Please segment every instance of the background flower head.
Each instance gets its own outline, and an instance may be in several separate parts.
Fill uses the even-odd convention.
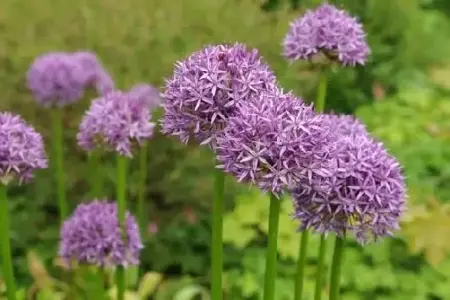
[[[32,178],[34,170],[47,168],[48,164],[43,141],[42,136],[38,133],[19,116],[6,112],[0,113],[0,180],[3,184],[7,184],[10,180],[18,178],[20,182],[26,181]]]
[[[160,106],[161,102],[161,98],[159,94],[159,91],[154,87],[150,85],[142,83],[141,83],[132,87],[129,91],[130,96],[141,102],[145,105],[153,109]]]
[[[291,23],[290,28],[283,42],[284,52],[285,57],[291,60],[309,59],[314,55],[321,52],[331,59],[336,60],[345,65],[355,66],[357,64],[364,65],[370,52],[366,39],[366,35],[362,26],[357,19],[349,15],[346,11],[338,9],[330,4],[323,4],[313,10],[309,10],[302,16]]]
[[[276,81],[272,71],[261,59],[256,49],[248,49],[245,45],[237,43],[233,45],[219,45],[209,46],[193,54],[185,60],[177,63],[173,76],[166,83],[163,95],[165,113],[162,122],[162,131],[167,134],[176,135],[185,143],[192,137],[204,144],[213,143],[216,136],[224,127],[228,118],[233,115],[239,105],[253,95],[272,89],[276,86]]]
[[[81,121],[77,138],[78,144],[87,151],[91,151],[99,147],[104,147],[108,150],[116,151],[121,154],[130,157],[132,156],[132,152],[133,144],[140,144],[144,141],[152,137],[153,133],[154,125],[151,121],[151,116],[149,107],[142,106],[140,102],[136,101],[127,93],[117,91],[108,94],[101,98],[93,100],[90,107]]]
[[[138,265],[140,251],[143,247],[140,236],[139,229],[134,217],[127,212],[125,222],[125,239],[122,235],[117,216],[117,206],[115,202],[101,201],[96,200],[89,203],[83,203],[79,205],[71,216],[65,221],[61,229],[60,236],[59,254],[66,264],[70,265],[74,261],[81,264],[95,265],[105,267],[122,265],[120,266]]]
[[[95,87],[96,90],[99,95],[103,95],[107,93],[111,92],[115,89],[113,80],[111,76],[106,72],[97,56],[93,53],[88,51],[79,51],[72,54],[81,66],[81,70],[83,78],[83,83],[85,87],[91,86]]]
[[[398,228],[399,219],[404,209],[404,204],[406,196],[406,189],[400,165],[396,159],[389,154],[381,143],[372,138],[361,130],[359,134],[349,135],[341,135],[338,145],[339,146],[332,161],[330,170],[331,174],[327,176],[316,175],[311,182],[304,182],[295,189],[293,194],[294,198],[295,216],[301,223],[300,230],[311,228],[320,232],[334,232],[341,236],[347,233],[354,234],[359,242],[363,243],[389,235]],[[359,124],[348,118],[342,118],[336,121],[336,128],[352,124],[358,128]]]
[[[228,123],[223,132],[217,139],[217,145],[215,149],[220,166],[227,172],[233,174],[238,180],[254,183],[263,190],[279,194],[285,189],[292,187],[300,180],[305,180],[309,177],[311,172],[323,172],[322,162],[326,161],[330,150],[333,146],[333,134],[328,122],[323,116],[314,114],[313,108],[291,94],[285,94],[281,91],[264,93],[255,96],[242,104],[235,116],[229,118]]]

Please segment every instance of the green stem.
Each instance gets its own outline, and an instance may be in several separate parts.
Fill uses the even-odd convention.
[[[301,236],[299,250],[299,254],[297,264],[297,271],[295,285],[295,294],[294,299],[297,300],[302,300],[303,298],[304,282],[304,273],[306,261],[308,245],[309,235],[310,235],[309,231],[305,230],[302,234]]]
[[[215,170],[214,185],[214,195],[212,209],[212,222],[211,261],[211,297],[215,300],[221,300],[223,297],[222,285],[223,251],[223,223],[224,201],[224,196],[225,174],[220,170]]]
[[[148,144],[144,143],[140,150],[139,182],[138,195],[138,217],[141,234],[143,240],[146,235],[146,230],[148,222],[147,218],[148,214],[146,204],[146,188],[147,172],[148,168],[147,164],[148,158]]]
[[[342,237],[337,236],[335,242],[334,251],[331,268],[330,287],[329,296],[329,300],[339,300],[340,278],[342,265],[344,245],[345,237],[341,238]]]
[[[117,205],[117,209],[119,225],[121,228],[122,234],[124,239],[126,239],[125,230],[126,199],[126,186],[127,158],[119,154],[117,156],[117,166],[116,164],[117,172],[116,189]],[[124,300],[125,294],[125,271],[123,266],[118,266],[116,272],[117,294],[117,300]]]
[[[101,158],[100,154],[95,152],[91,152],[90,154],[89,152],[89,163],[90,171],[92,172],[90,177],[91,177],[90,197],[93,198],[97,198],[102,196],[103,184],[103,180],[102,176],[98,172],[101,167]],[[92,174],[97,174],[98,175],[94,175]]]
[[[57,197],[61,222],[67,217],[68,213],[68,208],[66,199],[65,180],[64,166],[63,162],[64,158],[63,147],[63,131],[62,114],[62,110],[57,108],[51,109],[52,123],[52,130],[53,130],[51,139],[53,148],[53,164],[55,177],[56,181]]]
[[[315,108],[318,113],[322,113],[324,110],[325,106],[325,102],[327,94],[327,76],[325,72],[322,72],[320,76],[320,80],[315,103]]]
[[[277,249],[279,220],[280,210],[280,206],[281,200],[276,197],[275,195],[271,194],[270,201],[269,217],[268,234],[268,244],[266,258],[266,265],[264,285],[264,300],[271,300],[275,299],[275,284],[277,276]]]
[[[16,295],[15,282],[13,269],[12,262],[12,258],[10,245],[9,226],[9,216],[7,198],[7,188],[4,184],[0,184],[0,242],[2,254],[3,264],[3,275],[5,282],[6,286],[7,298],[9,300],[16,300]]]
[[[326,238],[324,234],[321,235],[319,250],[318,263],[318,264],[316,276],[316,280],[315,293],[314,300],[321,300],[322,296],[322,292],[323,282],[325,270],[325,262],[326,242]]]

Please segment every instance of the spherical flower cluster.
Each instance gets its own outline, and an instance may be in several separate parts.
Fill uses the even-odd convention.
[[[89,203],[79,205],[74,212],[64,223],[61,229],[60,236],[59,255],[68,266],[75,262],[81,264],[96,265],[101,267],[138,265],[140,251],[143,247],[140,236],[139,229],[134,217],[127,212],[125,222],[125,234],[122,234],[117,217],[117,206],[115,202],[100,201],[96,200]]]
[[[330,114],[325,114],[325,117],[328,118],[330,122],[334,124],[338,124],[334,129],[342,136],[348,136],[363,135],[368,134],[366,127],[364,124],[354,117],[350,115]]]
[[[79,145],[86,151],[91,151],[98,147],[106,147],[106,150],[116,151],[122,155],[132,157],[132,149],[134,143],[141,144],[144,140],[149,139],[153,135],[154,123],[151,122],[151,116],[149,107],[142,106],[139,101],[135,101],[128,93],[120,92],[112,92],[101,98],[93,100],[89,109],[86,113],[80,124],[77,139]]]
[[[95,55],[87,52],[68,53],[60,52],[51,52],[38,57],[32,63],[27,73],[27,85],[37,102],[46,107],[51,106],[64,106],[72,103],[78,100],[84,95],[85,89],[91,86],[95,86],[100,93],[104,93],[113,89],[113,85],[111,77],[102,69]]]
[[[21,182],[30,180],[33,176],[34,169],[42,169],[47,168],[48,164],[43,141],[42,136],[26,123],[21,117],[7,112],[0,113],[0,183],[7,184],[12,180],[17,178]]]
[[[161,99],[158,90],[152,86],[143,83],[135,85],[131,88],[129,92],[130,96],[134,98],[138,101],[142,103],[146,106],[150,107],[150,109],[153,109],[161,105]]]
[[[290,24],[290,29],[283,42],[284,50],[284,55],[291,60],[310,59],[319,52],[321,52],[331,59],[336,60],[345,65],[355,66],[357,64],[364,65],[370,52],[366,40],[366,36],[362,26],[355,18],[351,16],[344,10],[340,10],[329,4],[323,4],[314,10],[310,10]]]
[[[241,105],[235,116],[229,118],[223,133],[218,136],[215,150],[221,168],[237,177],[239,181],[244,181],[253,183],[263,190],[279,195],[283,190],[293,187],[300,181],[308,180],[315,173],[323,174],[327,172],[324,163],[328,163],[328,157],[333,147],[335,137],[327,119],[322,115],[316,115],[311,107],[291,94],[285,94],[281,91],[266,93],[262,93],[249,99]]]
[[[312,181],[300,185],[293,191],[295,212],[295,216],[301,223],[301,230],[311,228],[320,232],[334,232],[341,236],[353,233],[359,242],[363,244],[371,240],[376,240],[381,237],[389,235],[398,228],[399,219],[404,209],[405,193],[405,185],[400,164],[385,149],[381,143],[372,138],[361,130],[359,134],[352,135],[344,135],[339,139],[338,148],[332,160],[334,167],[329,169],[333,174],[325,176],[315,175]],[[334,126],[350,126],[349,118],[343,118]]]
[[[167,81],[163,95],[165,115],[162,120],[162,132],[177,136],[185,143],[192,137],[203,144],[213,144],[218,133],[225,127],[226,121],[235,111],[240,104],[253,95],[272,89],[276,86],[276,79],[269,67],[262,61],[256,49],[250,50],[243,44],[236,44],[232,45],[219,45],[209,46],[200,51],[193,54],[184,61],[177,63],[173,76]]]

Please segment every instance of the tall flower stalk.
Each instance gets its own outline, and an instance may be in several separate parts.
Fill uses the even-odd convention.
[[[117,157],[116,174],[117,175],[116,182],[117,213],[117,216],[123,240],[126,245],[127,242],[127,238],[125,230],[125,225],[126,199],[126,179],[127,167],[128,159],[118,153]],[[117,294],[117,300],[124,300],[125,294],[126,281],[125,270],[122,266],[118,266],[116,272]]]
[[[89,168],[92,173],[90,174],[94,174],[97,173],[96,176],[90,176],[90,198],[97,198],[102,196],[103,186],[103,178],[102,174],[98,174],[98,170],[102,167],[102,163],[101,162],[102,158],[101,154],[95,151],[91,151],[88,155],[89,164]]]
[[[212,299],[222,299],[222,279],[223,257],[223,225],[224,203],[224,192],[225,178],[224,173],[220,170],[215,170],[214,175],[214,194],[212,206],[212,223],[211,266],[211,295]]]
[[[0,151],[2,154],[0,160],[0,247],[2,259],[2,272],[6,288],[6,292],[8,300],[16,300],[16,288],[12,261],[12,257],[10,241],[9,215],[8,206],[7,187],[12,181],[17,180],[21,183],[29,181],[33,178],[33,170],[47,168],[48,164],[42,137],[20,117],[6,112],[0,114]]]
[[[139,173],[138,196],[138,201],[137,205],[138,219],[142,237],[144,238],[146,234],[146,230],[148,223],[148,216],[146,198],[147,185],[146,187],[148,164],[148,143],[144,143],[140,149],[139,154]]]
[[[333,255],[331,268],[330,283],[329,300],[338,300],[339,298],[340,279],[343,259],[345,235],[343,236],[336,236]]]

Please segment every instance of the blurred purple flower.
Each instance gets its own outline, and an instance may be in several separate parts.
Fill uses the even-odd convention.
[[[104,97],[93,100],[89,109],[86,113],[80,124],[77,139],[79,145],[86,151],[91,151],[98,147],[106,147],[106,150],[115,151],[125,156],[132,157],[133,144],[136,143],[140,145],[143,141],[152,137],[153,133],[154,125],[151,121],[150,108],[142,106],[139,102],[134,100],[129,94],[117,91],[105,95]]]
[[[345,10],[340,10],[329,4],[323,4],[313,10],[309,10],[302,16],[291,23],[290,29],[283,42],[285,57],[291,60],[309,59],[320,51],[333,60],[337,60],[344,65],[354,66],[357,64],[364,65],[370,53],[370,49],[366,41],[366,35],[362,26],[357,19],[351,16]]]
[[[307,180],[314,173],[322,174],[328,172],[323,163],[328,162],[328,157],[334,146],[334,135],[327,119],[322,115],[315,115],[312,106],[308,106],[291,94],[285,94],[281,91],[267,93],[262,93],[251,98],[240,106],[238,113],[228,119],[228,123],[222,134],[218,136],[215,150],[221,168],[235,176],[238,180],[253,183],[263,190],[272,192],[278,195],[285,189],[294,187],[298,181]]]
[[[276,85],[276,80],[272,71],[261,59],[256,49],[249,50],[245,45],[237,43],[233,45],[217,45],[209,46],[193,54],[185,60],[177,63],[172,79],[167,80],[163,97],[163,105],[165,112],[162,122],[162,133],[178,136],[185,143],[192,137],[203,144],[213,144],[217,134],[225,127],[226,120],[235,113],[237,107],[243,102],[253,95],[257,95],[264,91],[274,89]]]
[[[112,79],[100,65],[95,55],[91,53],[87,52],[66,53],[62,52],[50,52],[36,58],[32,63],[27,73],[27,85],[37,102],[46,107],[53,106],[64,106],[72,103],[83,97],[85,90],[91,86],[95,86],[99,93],[102,94],[111,91],[113,87]]]
[[[149,107],[151,109],[153,109],[160,106],[161,102],[161,99],[158,90],[152,86],[147,84],[142,83],[136,85],[131,88],[129,92],[131,97],[135,98],[138,101]]]
[[[130,265],[138,265],[140,251],[143,247],[140,236],[139,229],[134,217],[127,211],[126,216],[125,229],[126,237],[123,239],[117,216],[117,203],[111,202],[95,200],[89,203],[83,203],[78,206],[72,215],[63,224],[60,234],[59,255],[68,266],[74,261],[81,264],[95,265],[103,267],[116,266],[120,265],[126,267]]]
[[[342,135],[339,140],[336,156],[331,160],[331,175],[323,176],[316,173],[310,182],[303,182],[293,191],[295,212],[295,216],[301,223],[300,230],[311,229],[324,233],[334,232],[341,236],[347,233],[353,233],[361,244],[392,234],[392,231],[398,229],[399,219],[404,209],[406,194],[406,189],[400,165],[396,159],[389,155],[382,144],[369,136],[367,132],[362,131],[359,123],[350,118],[343,118],[335,119],[335,128],[348,128],[354,125],[353,135]]]
[[[48,167],[48,162],[43,141],[42,136],[38,133],[19,116],[6,112],[0,113],[0,183],[7,184],[12,180],[18,178],[20,182],[29,181],[33,176],[34,169],[43,169]]]

